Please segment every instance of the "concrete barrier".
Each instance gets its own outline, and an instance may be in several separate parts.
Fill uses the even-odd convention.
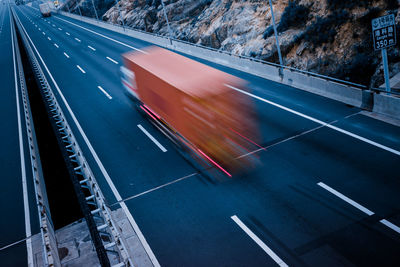
[[[296,71],[288,69],[283,69],[283,77],[279,76],[279,67],[274,65],[252,60],[247,58],[244,58],[220,51],[199,46],[177,40],[170,40],[167,37],[131,29],[90,18],[59,11],[62,15],[86,22],[116,32],[120,33],[163,47],[167,48],[225,66],[257,76],[270,80],[281,83],[316,94],[345,103],[350,105],[400,118],[400,111],[399,102],[391,98],[385,98],[385,95],[376,94],[370,91],[361,89],[348,85]],[[374,104],[378,106],[372,107]]]
[[[383,114],[388,115],[396,119],[400,119],[400,98],[398,97],[392,96],[385,93],[380,93],[382,94],[375,94],[374,97],[374,102],[373,111],[379,113]]]

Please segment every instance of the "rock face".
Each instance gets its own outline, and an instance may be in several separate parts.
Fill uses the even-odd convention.
[[[279,34],[280,46],[286,65],[327,75],[371,86],[379,86],[383,80],[380,52],[373,51],[370,19],[389,13],[393,13],[397,16],[399,4],[397,0],[359,0],[355,1],[341,0],[295,0],[291,1],[279,0],[273,0],[273,6]],[[244,55],[278,63],[277,50],[268,0],[232,0],[168,0],[164,1],[173,36],[178,39],[206,46],[224,50],[240,55]],[[162,7],[161,0],[120,0],[121,17],[115,4],[102,16],[103,20],[121,24],[123,19],[125,25],[145,31],[168,36],[168,30]],[[399,71],[400,57],[398,46],[388,50],[391,67],[392,75]],[[396,17],[398,23],[397,31],[399,31],[400,18]]]

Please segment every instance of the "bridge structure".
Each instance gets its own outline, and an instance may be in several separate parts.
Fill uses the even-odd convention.
[[[287,69],[279,76],[280,67],[233,56],[184,43],[175,44],[167,39],[63,13],[55,13],[43,19],[35,2],[32,6],[0,5],[1,120],[0,163],[1,182],[0,205],[2,217],[0,224],[0,262],[5,266],[55,266],[67,264],[52,246],[56,246],[49,204],[38,196],[46,197],[43,179],[38,179],[41,169],[28,101],[27,88],[20,57],[21,44],[27,45],[26,54],[32,57],[57,106],[68,133],[82,158],[74,173],[81,170],[85,175],[78,183],[95,189],[92,193],[100,210],[91,209],[91,215],[102,212],[104,225],[94,221],[98,233],[107,228],[111,241],[98,246],[94,243],[92,251],[106,250],[112,266],[113,262],[108,249],[114,246],[120,260],[115,266],[321,266],[399,266],[400,235],[400,138],[398,97],[391,95],[379,94],[361,86]],[[260,150],[251,152],[258,155],[262,166],[239,179],[216,180],[205,176],[180,155],[171,142],[133,109],[120,84],[119,68],[122,64],[121,54],[133,50],[140,52],[149,45],[160,45],[248,81],[249,85],[245,91],[238,89],[244,98],[251,98],[256,108],[262,141]],[[135,233],[140,248],[132,246],[123,236],[124,226],[118,225],[113,215],[116,210]],[[43,209],[49,218],[43,218]],[[32,240],[35,234],[40,241]]]

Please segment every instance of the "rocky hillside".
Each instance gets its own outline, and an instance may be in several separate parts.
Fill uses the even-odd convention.
[[[371,19],[388,13],[395,13],[399,31],[400,19],[398,15],[399,4],[397,0],[322,0],[318,1],[308,0],[274,0],[273,6],[280,37],[281,48],[286,65],[376,87],[382,83],[383,79],[380,53],[373,51],[371,29]],[[170,0],[165,2],[167,15],[175,38],[268,61],[278,62],[277,51],[272,27],[271,12],[267,0]],[[167,35],[168,31],[160,0],[120,0],[122,18],[126,25],[142,30],[159,34]],[[389,59],[392,75],[400,71],[400,56],[398,47],[389,49]],[[115,23],[122,23],[117,9],[114,5],[102,16],[103,20]]]

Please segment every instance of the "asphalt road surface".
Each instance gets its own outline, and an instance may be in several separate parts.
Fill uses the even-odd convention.
[[[118,71],[121,64],[121,54],[134,49],[139,50],[151,44],[60,15],[42,18],[36,7],[18,6],[15,10],[42,61],[46,73],[93,171],[110,205],[116,208],[121,205],[133,217],[158,262],[165,266],[400,266],[400,128],[372,118],[357,108],[209,62],[198,60],[249,81],[248,92],[243,92],[243,97],[252,98],[257,110],[264,149],[257,152],[262,165],[244,177],[220,181],[204,177],[176,151],[172,143],[159,132],[144,118],[136,112],[123,92]]]

